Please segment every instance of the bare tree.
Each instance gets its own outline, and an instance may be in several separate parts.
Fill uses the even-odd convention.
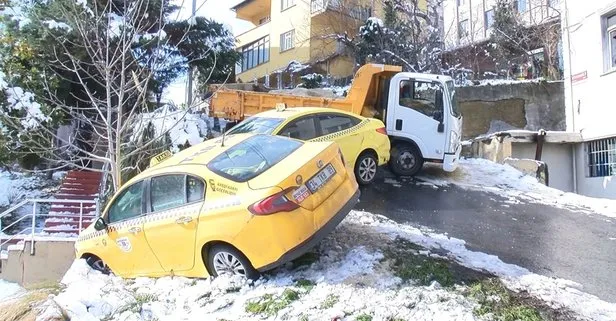
[[[53,68],[44,71],[43,86],[47,93],[44,97],[37,97],[48,109],[40,115],[40,108],[24,108],[28,114],[16,116],[6,112],[2,114],[2,122],[5,127],[25,131],[19,136],[20,144],[27,145],[30,151],[38,154],[52,164],[51,169],[68,167],[104,171],[110,174],[113,190],[117,190],[122,183],[123,167],[131,166],[126,160],[136,163],[143,152],[160,146],[160,141],[166,138],[170,129],[184,121],[192,105],[183,110],[168,111],[143,117],[150,110],[152,98],[149,88],[159,72],[190,61],[182,60],[170,49],[169,38],[165,33],[165,2],[156,2],[145,0],[103,2],[88,6],[85,1],[67,2],[58,7],[65,21],[55,24],[70,32],[71,37],[53,27],[46,32],[55,40]],[[68,121],[78,128],[68,136],[58,134],[58,122],[54,122],[48,115]],[[10,95],[12,91],[16,102],[24,105],[24,100],[32,99],[31,95],[24,95],[24,90],[18,87],[4,89]],[[144,40],[157,42],[146,57],[142,51],[135,49],[135,43]],[[59,91],[53,83],[58,78],[67,81],[75,90],[67,94]],[[212,55],[217,60],[217,50],[209,49],[189,59],[201,59],[206,55]],[[175,45],[188,40],[191,26],[190,22],[180,40],[175,40]],[[151,6],[156,6],[156,16],[151,16],[153,11]],[[160,129],[151,128],[155,123]],[[101,166],[90,166],[93,162]]]

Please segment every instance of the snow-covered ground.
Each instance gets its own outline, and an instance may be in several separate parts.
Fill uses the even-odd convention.
[[[5,281],[5,280],[0,279],[0,303],[13,298],[24,292],[24,289],[20,286],[14,283]]]
[[[304,267],[284,266],[252,284],[237,279],[221,277],[216,279],[194,280],[178,277],[166,277],[158,279],[143,278],[125,280],[112,276],[105,276],[91,269],[82,261],[76,261],[62,281],[66,287],[60,294],[52,298],[57,304],[49,304],[44,314],[47,318],[58,313],[56,306],[60,306],[74,320],[181,320],[201,319],[205,316],[210,320],[355,320],[364,315],[372,316],[372,320],[486,320],[475,313],[480,304],[467,294],[468,286],[443,287],[434,282],[426,286],[412,282],[404,282],[396,276],[386,253],[394,240],[405,239],[426,249],[410,255],[425,255],[442,257],[475,270],[486,271],[499,277],[507,287],[515,291],[525,291],[556,309],[565,308],[586,319],[599,321],[616,320],[616,306],[579,291],[575,283],[534,274],[523,268],[505,263],[494,256],[468,250],[464,241],[396,223],[384,217],[364,212],[352,211],[334,233],[320,244],[316,261]]]
[[[461,159],[459,169],[451,174],[436,168],[428,168],[424,174],[417,176],[421,180],[439,186],[445,186],[450,184],[469,189],[490,192],[506,198],[508,203],[516,204],[525,201],[572,209],[589,213],[601,214],[616,219],[616,200],[593,198],[566,192],[543,185],[535,178],[524,174],[511,166],[499,164],[483,159]]]

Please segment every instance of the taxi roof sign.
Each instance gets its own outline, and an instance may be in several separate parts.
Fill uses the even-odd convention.
[[[287,109],[287,104],[285,103],[277,103],[275,107],[277,111],[283,111]]]
[[[149,167],[152,167],[156,165],[173,156],[173,154],[168,150],[165,151],[151,158]]]

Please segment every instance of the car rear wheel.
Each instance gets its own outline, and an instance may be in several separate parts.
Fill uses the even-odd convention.
[[[355,169],[355,175],[357,180],[359,184],[363,185],[367,185],[373,182],[376,176],[377,171],[378,167],[378,163],[377,159],[373,153],[367,152],[360,155],[356,162]]]
[[[93,256],[88,256],[86,259],[86,263],[93,269],[99,271],[104,274],[107,275],[111,272],[108,266],[104,263],[102,259],[101,259],[96,256],[92,255]]]
[[[250,279],[257,279],[259,276],[259,272],[254,269],[254,268],[248,260],[241,252],[230,246],[220,244],[222,245],[215,245],[210,249],[208,257],[208,267],[213,276],[228,275],[238,275]]]
[[[391,170],[396,174],[400,176],[412,176],[418,173],[422,167],[424,161],[419,150],[415,146],[409,145],[397,145],[391,149],[391,153],[390,164]]]

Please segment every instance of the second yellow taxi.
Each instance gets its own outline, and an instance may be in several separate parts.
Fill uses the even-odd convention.
[[[228,131],[227,135],[246,133],[255,133],[279,135],[313,142],[332,141],[338,143],[348,164],[354,171],[357,181],[363,185],[370,184],[376,177],[378,167],[388,163],[390,156],[390,142],[383,122],[377,119],[367,118],[354,114],[330,108],[300,107],[287,108],[281,103],[276,109],[259,113],[246,119]]]
[[[78,258],[84,258],[93,268],[125,277],[177,275],[192,277],[216,276],[222,274],[235,274],[255,279],[260,272],[274,268],[305,253],[333,230],[351,210],[358,200],[358,185],[353,175],[347,172],[340,150],[334,142],[304,142],[279,136],[242,134],[204,142],[176,154],[151,167],[128,182],[114,195],[99,219],[80,234],[75,246]]]

